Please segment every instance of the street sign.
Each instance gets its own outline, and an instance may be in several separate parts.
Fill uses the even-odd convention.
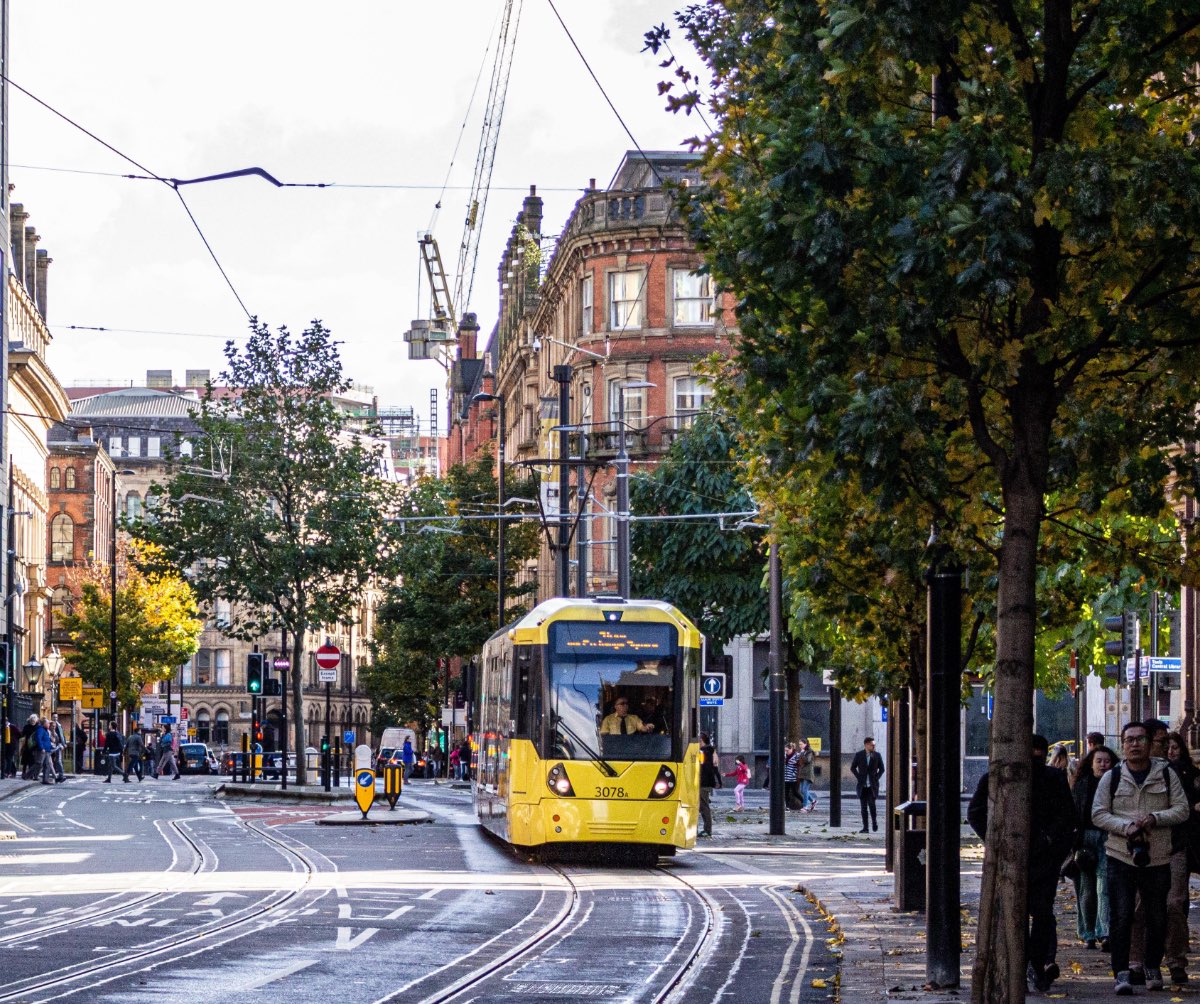
[[[71,701],[82,700],[83,692],[83,681],[78,677],[68,677],[59,679],[59,699],[62,701]]]
[[[282,672],[290,669],[290,661],[288,657],[284,656],[276,656],[272,662],[272,668],[276,671]]]
[[[108,706],[105,692],[99,688],[93,688],[85,687],[82,692],[81,707],[84,709],[102,709]]]
[[[320,669],[336,669],[341,664],[341,653],[339,649],[331,644],[327,644],[320,647],[315,654],[315,659],[317,664]]]
[[[164,714],[159,716],[159,725],[173,725],[177,724],[177,716]]]
[[[343,743],[351,747],[354,743],[355,735],[354,731],[345,731],[343,735]]]
[[[318,674],[319,683],[332,683],[337,681],[337,669],[319,669]]]
[[[161,716],[167,714],[168,710],[166,699],[147,697],[143,697],[141,703],[141,709],[143,714],[148,715],[157,715]]]
[[[375,796],[376,773],[371,769],[356,769],[355,774],[355,800],[365,820],[373,803]]]
[[[704,673],[702,677],[701,689],[703,697],[712,698],[723,698],[725,689],[725,677],[723,673]]]
[[[1182,668],[1182,659],[1179,657],[1158,657],[1152,656],[1142,658],[1143,666],[1148,666],[1148,672],[1181,672]]]
[[[182,721],[186,722],[189,718],[189,710],[186,706],[181,709],[180,717]]]
[[[701,696],[699,699],[699,707],[718,707],[723,706],[724,699],[720,697],[713,697]]]
[[[1135,663],[1133,659],[1125,659],[1125,674],[1127,683],[1131,684],[1135,681],[1137,670]]]

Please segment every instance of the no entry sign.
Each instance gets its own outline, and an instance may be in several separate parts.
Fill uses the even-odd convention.
[[[330,644],[326,644],[319,648],[316,652],[315,656],[318,667],[322,669],[335,669],[339,667],[341,662],[341,652],[337,647]]]

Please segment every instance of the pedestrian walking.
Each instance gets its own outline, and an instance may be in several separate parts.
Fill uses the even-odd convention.
[[[711,802],[712,791],[721,785],[718,756],[714,747],[711,743],[707,733],[701,733],[699,749],[700,761],[699,781],[700,787],[699,809],[703,828],[699,835],[703,837],[713,837]]]
[[[23,779],[30,780],[34,778],[34,772],[35,752],[37,748],[36,732],[38,727],[38,718],[36,714],[31,713],[21,731],[20,742],[21,749],[20,754],[21,772]],[[40,761],[40,757],[35,758]]]
[[[734,811],[741,812],[745,810],[744,792],[750,781],[750,771],[743,755],[738,754],[735,758],[734,770],[723,775],[725,777],[733,777],[735,781],[734,791],[735,803]]]
[[[114,771],[120,770],[126,784],[130,782],[127,769],[122,764],[122,757],[125,747],[125,740],[115,721],[111,721],[105,735],[104,753],[107,759],[107,775],[104,783],[111,783]]]
[[[1170,863],[1171,882],[1167,900],[1167,923],[1163,960],[1168,969],[1172,984],[1180,985],[1189,981],[1187,972],[1189,941],[1189,861],[1192,849],[1200,843],[1197,839],[1200,815],[1195,808],[1200,801],[1200,773],[1195,766],[1183,736],[1177,732],[1169,732],[1167,736],[1166,759],[1169,766],[1178,775],[1189,809],[1188,821],[1176,829]]]
[[[877,832],[876,803],[879,792],[879,782],[885,771],[882,756],[876,751],[873,738],[868,737],[863,740],[863,749],[856,753],[851,764],[851,772],[857,783],[857,792],[860,802],[862,825],[861,833],[868,833],[868,813],[870,818],[871,828]]]
[[[49,721],[49,726],[53,748],[51,754],[51,764],[54,774],[56,783],[65,783],[65,772],[63,762],[63,754],[67,740],[63,729],[57,717],[52,717]]]
[[[1162,989],[1164,985],[1160,968],[1165,947],[1167,903],[1171,882],[1172,828],[1188,821],[1190,809],[1179,776],[1162,761],[1150,757],[1151,735],[1144,722],[1130,722],[1122,728],[1121,739],[1124,762],[1115,767],[1097,787],[1092,813],[1093,823],[1110,835],[1107,846],[1107,872],[1110,907],[1110,943],[1116,995],[1133,995],[1133,984],[1129,957],[1136,896],[1142,896],[1144,922],[1144,981],[1147,989]]]
[[[784,745],[784,771],[783,775],[784,785],[784,797],[785,807],[789,809],[801,809],[802,805],[797,793],[798,776],[797,769],[799,755],[794,743],[789,742]]]
[[[48,785],[54,783],[53,761],[52,757],[54,745],[48,718],[42,718],[38,723],[35,730],[36,752],[36,762],[34,770],[34,778],[40,777],[41,784]]]
[[[145,751],[145,742],[142,734],[139,729],[133,728],[130,733],[126,742],[127,772],[131,770],[136,774],[139,783],[143,782],[143,755]]]
[[[85,754],[88,744],[88,735],[86,730],[80,722],[76,722],[73,727],[74,751],[74,773],[81,773],[83,770],[83,766]]]
[[[181,777],[175,755],[174,738],[168,726],[163,726],[163,730],[158,740],[158,758],[156,768],[156,776],[170,772],[176,780]]]
[[[801,803],[803,811],[811,813],[818,801],[818,796],[813,792],[815,754],[807,739],[800,739],[798,747],[797,780]]]
[[[1088,948],[1109,952],[1109,908],[1107,880],[1106,834],[1092,822],[1092,807],[1097,787],[1103,777],[1117,762],[1117,756],[1110,748],[1100,746],[1091,749],[1080,763],[1072,793],[1079,825],[1073,858],[1075,868],[1073,878],[1077,901],[1077,931],[1079,938]]]
[[[411,778],[415,761],[415,753],[410,739],[406,737],[402,745],[401,758],[404,768],[404,776],[406,782]]]
[[[471,779],[471,745],[469,739],[464,738],[459,747],[459,759],[461,775],[461,780],[468,781]]]

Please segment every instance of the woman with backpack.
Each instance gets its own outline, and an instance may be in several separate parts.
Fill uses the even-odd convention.
[[[1171,856],[1171,883],[1167,900],[1167,930],[1163,960],[1169,971],[1173,983],[1180,984],[1187,980],[1187,954],[1189,942],[1189,892],[1190,864],[1195,861],[1197,854],[1190,849],[1197,841],[1200,816],[1196,809],[1200,796],[1200,773],[1195,766],[1185,740],[1179,732],[1168,732],[1166,744],[1166,756],[1168,764],[1178,776],[1191,810],[1189,820],[1180,827],[1175,849]]]
[[[1072,869],[1077,902],[1077,930],[1079,938],[1090,949],[1109,951],[1109,910],[1107,880],[1106,834],[1092,823],[1091,812],[1097,788],[1104,776],[1117,762],[1116,754],[1109,748],[1101,746],[1090,751],[1081,762],[1077,771],[1072,796],[1079,820],[1073,859],[1076,869]]]

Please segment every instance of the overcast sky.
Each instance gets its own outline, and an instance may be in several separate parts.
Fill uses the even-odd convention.
[[[418,301],[418,231],[427,230],[503,0],[350,0],[341,4],[303,0],[207,0],[202,4],[139,0],[11,0],[10,79],[160,176],[187,178],[258,165],[283,181],[414,187],[277,189],[254,177],[184,188],[190,207],[250,313],[271,324],[299,329],[317,317],[340,339],[347,376],[376,390],[382,405],[415,405],[426,427],[430,387],[444,396],[444,375],[437,363],[408,361],[402,333],[429,309]],[[144,382],[146,369],[172,369],[179,383],[186,368],[222,370],[224,341],[245,336],[247,318],[203,246],[176,195],[161,183],[74,172],[137,172],[129,163],[15,90],[10,93],[10,181],[54,261],[49,276],[50,361],[62,382]],[[530,183],[545,200],[544,232],[556,234],[589,178],[606,185],[630,142],[544,0],[524,0],[472,301],[486,337],[495,321],[498,257]],[[655,84],[666,74],[642,47],[642,32],[670,17],[682,0],[555,0],[560,12],[642,149],[677,149],[698,123],[665,112]],[[434,230],[452,269],[462,228],[467,191],[448,190]],[[485,77],[451,174],[451,184],[469,185],[479,139]],[[105,327],[109,334],[69,326]]]

